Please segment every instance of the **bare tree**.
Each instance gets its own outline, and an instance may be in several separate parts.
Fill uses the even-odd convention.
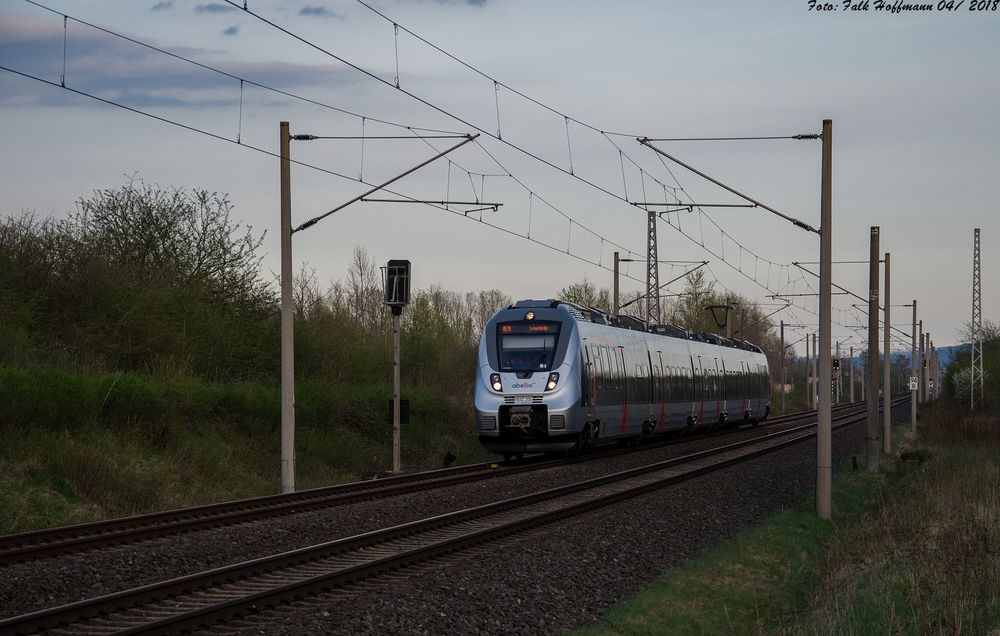
[[[1000,324],[987,319],[982,322],[981,332],[980,336],[983,342],[987,343],[1000,340]],[[973,338],[973,326],[971,321],[966,321],[956,332],[955,336],[958,341],[967,343],[971,342]]]
[[[374,260],[363,246],[355,246],[347,278],[346,289],[350,309],[366,335],[375,334],[385,320],[382,298],[382,286],[379,271]]]
[[[577,304],[584,307],[593,307],[607,312],[611,312],[611,295],[607,288],[597,288],[593,282],[584,277],[583,281],[578,283],[574,283],[560,290],[558,294],[559,299]]]

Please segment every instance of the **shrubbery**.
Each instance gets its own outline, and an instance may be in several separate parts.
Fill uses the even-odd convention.
[[[97,191],[64,220],[40,219],[29,212],[0,221],[0,363],[11,365],[41,364],[103,372],[131,372],[219,381],[276,380],[279,368],[279,315],[275,282],[262,272],[257,251],[263,237],[231,220],[232,206],[225,196],[202,190],[162,189],[132,179],[120,188]],[[296,375],[349,384],[387,383],[391,367],[391,320],[382,299],[381,280],[375,264],[362,247],[357,249],[346,280],[320,290],[311,271],[304,268],[295,280]],[[479,334],[488,316],[511,299],[497,290],[461,295],[434,287],[416,292],[404,319],[403,378],[409,386],[457,375],[471,382]]]

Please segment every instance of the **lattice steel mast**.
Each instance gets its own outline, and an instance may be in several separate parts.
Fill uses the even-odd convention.
[[[975,409],[977,401],[976,393],[977,383],[979,388],[978,401],[982,406],[984,384],[983,365],[982,321],[981,308],[981,268],[980,229],[975,227],[974,235],[973,279],[972,300],[972,347],[970,385],[970,407]]]
[[[660,293],[658,279],[658,261],[656,231],[656,224],[657,214],[653,211],[648,211],[647,238],[647,258],[646,297],[647,301],[646,312],[647,321],[657,324],[661,324],[660,299]]]

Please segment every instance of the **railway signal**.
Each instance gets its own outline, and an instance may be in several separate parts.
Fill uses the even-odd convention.
[[[390,260],[383,269],[384,279],[385,302],[391,308],[393,319],[393,349],[394,353],[393,364],[393,462],[392,473],[401,473],[401,455],[400,432],[401,412],[400,389],[400,325],[403,308],[409,303],[410,291],[410,260]]]

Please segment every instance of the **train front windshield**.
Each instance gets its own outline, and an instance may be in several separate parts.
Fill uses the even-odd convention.
[[[501,371],[522,373],[548,370],[552,368],[554,354],[558,341],[560,324],[556,322],[525,321],[513,323],[505,323],[498,325],[498,352]]]

